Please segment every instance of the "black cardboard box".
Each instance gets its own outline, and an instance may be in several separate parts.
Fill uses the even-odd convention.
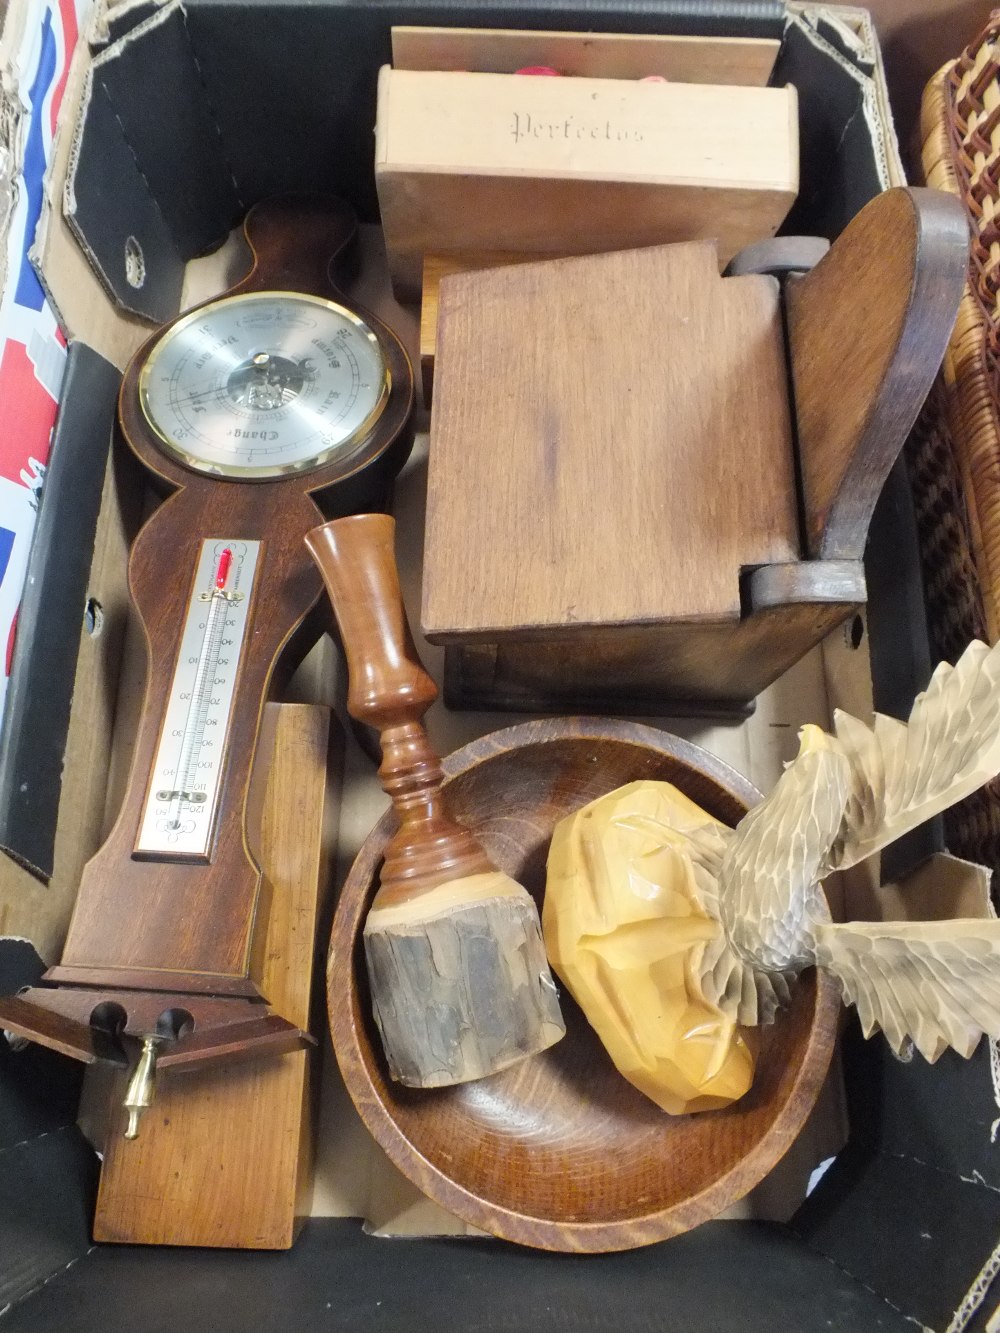
[[[47,816],[7,818],[5,838],[32,837],[18,852],[22,862],[52,861],[47,889],[13,860],[0,867],[0,930],[27,940],[0,940],[0,992],[34,981],[42,955],[57,951],[78,870],[98,841],[107,789],[115,786],[110,740],[124,624],[123,559],[140,492],[129,460],[113,449],[99,509],[82,507],[70,466],[81,468],[96,501],[114,409],[114,373],[145,327],[138,315],[164,320],[178,309],[185,262],[220,241],[254,200],[284,189],[325,188],[345,194],[369,222],[376,218],[372,171],[375,78],[394,22],[775,36],[783,39],[775,79],[796,82],[801,106],[802,189],[787,229],[834,236],[867,199],[901,177],[885,110],[878,56],[862,18],[804,12],[789,18],[778,0],[652,0],[628,5],[543,2],[498,6],[188,0],[159,6],[142,0],[113,8],[89,60],[80,52],[71,79],[83,116],[81,134],[61,146],[64,169],[72,149],[67,225],[56,193],[37,245],[45,279],[79,346],[60,424],[42,541],[33,557],[37,586],[62,589],[71,608],[82,590],[105,610],[102,634],[84,634],[67,609],[56,642],[24,641],[25,675],[48,662],[46,718],[30,714],[33,692],[25,689],[19,750],[8,762],[8,790],[17,790],[23,766],[43,770],[50,794]],[[849,1033],[845,1045],[851,1140],[790,1223],[719,1222],[647,1250],[597,1258],[544,1255],[493,1242],[438,1239],[391,1242],[371,1238],[351,1219],[313,1219],[288,1255],[92,1247],[89,1226],[97,1163],[75,1124],[78,1069],[39,1048],[15,1053],[0,1041],[0,1330],[385,1329],[666,1328],[705,1333],[724,1328],[814,1330],[945,1329],[1000,1237],[1000,1174],[989,1132],[995,1109],[986,1046],[967,1064],[948,1055],[934,1068],[900,1062]],[[928,672],[909,542],[906,479],[897,471],[880,507],[869,563],[870,633],[876,704],[903,713]],[[55,571],[49,533],[62,530],[58,492],[83,524]],[[75,241],[86,246],[126,313],[112,315]],[[130,284],[127,260],[139,251],[145,276],[140,288]],[[993,1298],[967,1327],[982,1328]]]

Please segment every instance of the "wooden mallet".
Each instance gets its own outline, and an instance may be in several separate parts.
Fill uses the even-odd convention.
[[[354,718],[379,729],[383,757],[378,776],[399,818],[399,828],[387,847],[379,884],[363,932],[373,1008],[392,1076],[410,1087],[448,1086],[492,1074],[555,1043],[564,1033],[556,989],[546,960],[536,905],[528,892],[492,864],[475,836],[446,816],[442,794],[443,772],[420,720],[437,696],[437,688],[420,664],[406,620],[394,556],[394,520],[384,515],[360,515],[332,521],[311,531],[305,541],[324,578],[339,625],[349,668],[348,710]]]

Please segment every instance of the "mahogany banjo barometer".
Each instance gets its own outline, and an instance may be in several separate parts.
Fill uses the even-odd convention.
[[[0,1000],[0,1026],[83,1060],[127,1060],[129,1050],[142,1050],[126,1099],[130,1136],[151,1096],[154,1069],[294,1049],[310,1038],[269,1007],[256,982],[267,917],[266,887],[250,844],[255,832],[255,800],[264,783],[253,762],[274,668],[294,635],[303,651],[304,624],[323,587],[302,539],[326,516],[379,506],[410,448],[414,376],[400,340],[376,317],[347,300],[329,278],[330,263],[355,235],[354,215],[340,201],[302,198],[257,205],[244,224],[255,262],[249,275],[227,293],[180,316],[145,343],[124,374],[119,406],[120,424],[131,450],[171,493],[138,534],[129,561],[130,589],[149,649],[146,690],[127,792],[110,837],[85,868],[61,963],[21,996]],[[324,513],[312,495],[323,492]]]

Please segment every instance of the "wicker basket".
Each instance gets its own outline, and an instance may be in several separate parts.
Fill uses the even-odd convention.
[[[940,379],[908,443],[908,460],[915,497],[929,620],[934,657],[954,661],[973,637],[995,642],[1000,636],[1000,10],[995,10],[987,27],[959,58],[940,69],[925,89],[921,116],[922,162],[926,184],[956,194],[967,208],[971,231],[969,275]],[[1000,786],[995,781],[945,816],[949,850],[1000,870]]]

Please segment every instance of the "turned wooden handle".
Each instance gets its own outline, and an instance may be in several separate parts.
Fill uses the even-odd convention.
[[[418,660],[403,605],[394,553],[395,522],[384,514],[344,517],[311,530],[305,541],[322,574],[339,625],[349,669],[348,709],[352,716],[379,729],[383,755],[378,777],[394,805],[401,827],[387,848],[376,903],[380,907],[398,904],[443,883],[494,869],[476,839],[444,814],[441,793],[444,774],[420,720],[437,696],[437,688]]]
[[[305,541],[325,580],[341,633],[349,670],[348,709],[352,717],[383,730],[392,726],[419,721],[438,695],[437,687],[419,662],[408,624],[400,590],[394,552],[395,521],[384,514],[364,514],[339,519],[311,530]]]

